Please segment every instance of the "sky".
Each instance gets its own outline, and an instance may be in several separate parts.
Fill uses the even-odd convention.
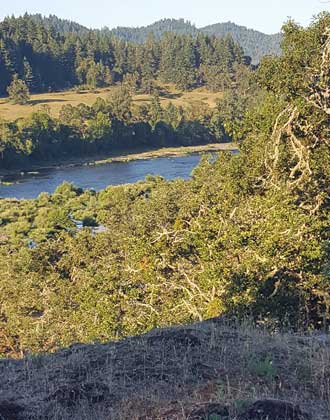
[[[118,26],[144,26],[163,18],[183,18],[190,21],[200,27],[214,23],[231,21],[267,33],[274,33],[280,31],[282,24],[289,16],[305,27],[309,24],[313,16],[324,10],[330,11],[330,0],[118,0],[57,0],[53,1],[37,0],[0,0],[0,19],[13,14],[17,16],[26,13],[40,13],[44,15],[54,14],[62,18],[70,19],[90,28],[100,28],[106,26],[110,28]]]

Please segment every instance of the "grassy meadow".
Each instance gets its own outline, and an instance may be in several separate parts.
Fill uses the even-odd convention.
[[[49,107],[50,114],[54,117],[58,116],[62,106],[71,104],[73,106],[83,103],[90,106],[95,102],[98,97],[106,99],[113,87],[101,88],[92,91],[86,90],[74,90],[37,94],[31,95],[30,102],[26,105],[13,104],[6,98],[0,98],[0,118],[8,121],[12,121],[27,116],[33,112],[45,106]],[[162,106],[166,106],[170,102],[177,106],[181,106],[186,107],[196,102],[205,104],[212,108],[216,107],[216,102],[221,98],[222,93],[213,93],[203,88],[199,88],[187,92],[183,92],[177,89],[172,85],[168,84],[164,85],[160,85],[160,99]],[[133,104],[138,105],[151,101],[151,95],[145,94],[138,94],[133,96]]]

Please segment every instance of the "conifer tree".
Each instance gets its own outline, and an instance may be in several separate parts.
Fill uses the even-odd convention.
[[[32,68],[28,60],[24,56],[23,63],[23,68],[24,76],[24,80],[29,89],[29,91],[33,91],[35,87],[34,84],[34,77]]]

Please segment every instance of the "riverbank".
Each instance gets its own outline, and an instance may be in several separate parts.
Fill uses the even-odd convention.
[[[62,169],[79,166],[90,165],[100,165],[113,162],[127,162],[135,160],[142,160],[163,157],[170,157],[183,156],[194,153],[208,153],[224,151],[238,151],[238,145],[234,143],[213,143],[204,145],[194,146],[164,147],[165,148],[149,149],[144,148],[132,149],[127,151],[119,150],[113,153],[83,157],[58,160],[50,162],[42,162],[35,164],[23,169],[0,169],[0,185],[2,178],[20,173],[26,174],[36,172],[40,170],[55,169]]]
[[[238,150],[238,146],[233,143],[225,143],[221,144],[212,144],[197,146],[186,146],[178,147],[164,148],[142,152],[135,153],[124,156],[110,157],[106,159],[98,160],[95,161],[95,164],[101,164],[115,162],[128,162],[134,160],[142,160],[163,157],[169,157],[182,156],[194,153],[229,151],[233,151]]]

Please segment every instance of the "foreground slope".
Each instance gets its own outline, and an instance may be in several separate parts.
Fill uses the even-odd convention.
[[[140,419],[234,419],[239,420],[258,419],[279,420],[328,419],[330,404],[329,376],[330,372],[330,336],[273,335],[245,326],[230,325],[222,318],[215,318],[204,322],[187,326],[156,330],[145,335],[103,345],[74,345],[53,355],[28,357],[22,360],[4,360],[0,362],[0,418],[5,420],[14,419]]]

